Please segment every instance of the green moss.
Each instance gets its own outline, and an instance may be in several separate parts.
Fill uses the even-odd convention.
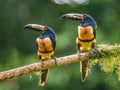
[[[120,80],[120,45],[114,44],[116,45],[100,45],[101,55],[101,57],[96,59],[91,60],[91,64],[90,62],[91,66],[91,67],[97,64],[97,62],[100,66],[102,71],[104,71],[106,73],[110,74],[116,72],[116,73],[118,77],[119,82]]]
[[[116,44],[112,45],[111,46],[109,45],[103,45],[99,46],[101,47],[101,54],[102,54],[100,59],[99,60],[99,64],[101,68],[101,70],[105,72],[106,73],[110,74],[116,72],[116,73],[118,77],[119,82],[120,80],[120,45]]]
[[[99,65],[101,66],[101,70],[102,70],[107,73],[112,73],[114,70],[116,63],[116,59],[114,57],[110,56],[109,57],[105,57],[101,59],[100,58]]]

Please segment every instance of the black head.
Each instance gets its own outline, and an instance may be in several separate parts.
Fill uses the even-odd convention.
[[[95,30],[97,26],[97,25],[95,20],[89,15],[85,14],[84,14],[83,13],[84,17],[80,23],[81,26],[92,26]]]
[[[24,26],[24,28],[28,28],[27,29],[39,32],[41,32],[41,36],[39,37],[43,38],[48,37],[55,39],[56,39],[56,34],[53,29],[47,26],[45,26],[37,24],[28,24]]]
[[[97,26],[96,22],[90,15],[84,14],[70,13],[69,14],[65,14],[60,17],[63,19],[67,19],[72,20],[79,21],[81,26],[89,26],[89,25],[93,27],[95,29]]]
[[[49,37],[52,39],[56,40],[56,34],[53,29],[47,26],[45,26],[45,28],[40,37],[42,38]]]

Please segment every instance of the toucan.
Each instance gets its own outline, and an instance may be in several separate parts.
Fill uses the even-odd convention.
[[[39,60],[41,61],[50,60],[52,58],[54,58],[56,60],[54,55],[56,44],[57,35],[56,34],[54,30],[48,26],[41,25],[37,24],[28,24],[24,26],[24,28],[28,28],[27,29],[36,31],[42,34],[36,39],[36,43],[38,55]],[[45,84],[46,78],[47,80],[48,73],[48,69],[44,69],[46,70],[42,70],[40,74],[40,80],[39,84],[40,86],[44,86]]]
[[[95,51],[95,52],[99,53],[99,51],[97,49],[95,43],[96,45],[96,30],[97,26],[96,22],[90,15],[86,14],[72,13],[67,13],[69,14],[65,14],[60,17],[63,19],[65,19],[77,21],[79,22],[78,28],[79,29],[75,31],[77,31],[76,44],[76,49],[78,53],[80,55],[79,53],[86,52],[90,51],[90,49],[94,49]],[[84,61],[80,61],[80,66],[81,78],[83,82],[84,80],[85,82],[86,76],[88,76],[88,70],[90,66],[90,60],[86,60]]]

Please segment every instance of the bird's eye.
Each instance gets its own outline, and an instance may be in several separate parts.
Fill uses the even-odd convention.
[[[86,15],[84,15],[83,18],[86,18]]]

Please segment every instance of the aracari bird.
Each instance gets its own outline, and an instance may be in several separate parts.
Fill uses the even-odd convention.
[[[25,28],[39,32],[41,32],[41,34],[36,40],[37,47],[39,60],[41,61],[50,60],[52,58],[54,58],[55,60],[54,53],[56,45],[56,38],[57,38],[56,34],[53,29],[47,26],[45,26],[37,24],[29,24],[23,27]],[[44,69],[46,70],[42,70],[40,74],[40,80],[39,84],[40,86],[44,86],[45,84],[46,78],[47,80],[48,73],[48,69]]]
[[[96,29],[97,25],[96,22],[90,15],[86,14],[70,13],[66,14],[65,14],[60,17],[63,19],[67,19],[77,21],[81,22],[80,23],[80,25],[78,25],[78,29],[76,41],[76,48],[79,55],[81,52],[86,52],[90,51],[91,48],[93,48],[97,54],[98,52],[98,50],[97,50],[95,45],[96,41]],[[80,61],[80,67],[81,77],[82,81],[85,81],[86,77],[88,74],[88,68],[90,67],[90,63],[88,62],[91,60],[86,60],[84,61]]]

